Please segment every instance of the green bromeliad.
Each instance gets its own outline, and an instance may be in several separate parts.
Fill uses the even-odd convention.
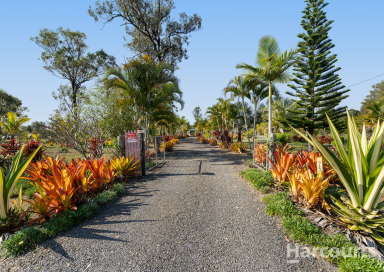
[[[16,155],[13,160],[11,167],[6,175],[3,172],[0,167],[0,220],[6,220],[9,210],[9,201],[12,192],[18,180],[24,172],[35,155],[39,150],[41,146],[40,146],[27,158],[23,160],[24,151],[25,145],[23,145],[19,152]]]
[[[328,121],[332,135],[335,140],[335,144],[341,158],[339,161],[335,154],[318,141],[316,138],[309,134],[308,137],[294,129],[298,133],[319,151],[331,167],[335,170],[349,195],[350,199],[341,201],[334,199],[333,211],[338,215],[343,222],[348,223],[349,228],[353,230],[360,230],[371,234],[373,238],[383,243],[384,239],[376,231],[384,232],[384,219],[380,211],[384,206],[384,202],[379,202],[383,192],[384,184],[384,151],[380,152],[384,134],[384,122],[382,125],[379,120],[369,141],[368,142],[364,124],[361,135],[355,123],[347,111],[348,121],[348,139],[347,148],[345,148],[340,135],[329,118]]]

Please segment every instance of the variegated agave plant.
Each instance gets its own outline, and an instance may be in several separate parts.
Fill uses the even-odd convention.
[[[368,142],[364,124],[361,135],[354,120],[352,119],[347,110],[348,122],[348,141],[347,148],[344,147],[339,133],[329,118],[328,119],[329,126],[334,139],[336,147],[340,155],[341,161],[333,153],[309,133],[308,137],[296,130],[294,130],[315,147],[338,175],[346,190],[351,200],[345,202],[347,206],[340,201],[333,201],[337,205],[332,207],[333,211],[340,216],[341,220],[348,224],[349,228],[353,230],[361,230],[371,234],[373,238],[384,244],[384,238],[379,235],[376,231],[380,231],[384,230],[384,219],[380,211],[384,206],[384,202],[379,202],[384,186],[384,152],[380,152],[381,145],[383,141],[384,131],[384,124],[377,123],[376,127],[369,141]]]

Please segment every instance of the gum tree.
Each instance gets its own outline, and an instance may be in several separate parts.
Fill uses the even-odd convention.
[[[44,69],[50,72],[54,75],[60,78],[69,80],[71,92],[69,95],[73,108],[76,108],[81,90],[82,84],[104,73],[107,68],[115,65],[115,57],[106,54],[102,49],[93,53],[87,52],[88,47],[85,43],[86,36],[83,32],[66,30],[60,27],[55,31],[47,29],[40,30],[39,35],[30,39],[43,49],[40,59],[44,62]],[[67,94],[59,89],[59,95],[65,95]]]
[[[127,33],[131,39],[125,46],[139,55],[144,54],[148,55],[154,60],[158,62],[166,62],[175,66],[184,59],[188,58],[187,52],[185,45],[189,45],[189,37],[191,33],[201,29],[202,18],[196,14],[189,16],[184,13],[179,13],[179,21],[173,21],[171,18],[171,11],[176,8],[175,4],[173,0],[114,0],[116,1],[95,2],[95,9],[90,6],[88,11],[90,16],[94,18],[96,22],[100,20],[104,25],[118,18],[123,20]]]

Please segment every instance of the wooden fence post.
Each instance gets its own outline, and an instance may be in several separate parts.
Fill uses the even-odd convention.
[[[123,135],[117,137],[119,147],[118,156],[120,157],[125,156],[125,136]]]

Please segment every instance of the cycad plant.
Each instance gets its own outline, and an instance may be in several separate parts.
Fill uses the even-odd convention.
[[[384,134],[384,124],[377,123],[376,127],[370,139],[368,141],[364,124],[361,135],[358,129],[355,122],[347,111],[348,125],[348,141],[346,149],[344,146],[340,135],[331,120],[328,117],[328,122],[338,151],[342,160],[336,158],[335,154],[318,141],[314,136],[308,133],[308,138],[297,130],[295,131],[304,138],[318,150],[331,167],[335,170],[344,186],[349,196],[350,200],[344,200],[345,205],[340,201],[334,199],[335,206],[331,208],[340,218],[343,222],[347,223],[349,228],[353,230],[361,230],[369,234],[374,238],[382,243],[384,242],[384,238],[379,235],[377,231],[384,232],[383,226],[384,222],[383,213],[379,211],[384,207],[384,201],[379,203],[384,186],[384,152],[380,152]]]

